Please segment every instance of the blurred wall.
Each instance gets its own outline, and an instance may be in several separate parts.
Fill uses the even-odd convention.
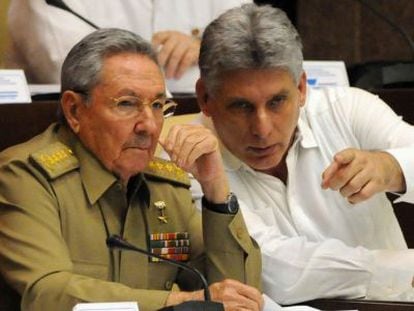
[[[4,60],[6,51],[7,41],[7,36],[8,38],[6,27],[6,23],[7,9],[9,4],[9,0],[0,0],[0,68],[4,68]]]
[[[397,60],[414,60],[414,52],[410,50],[409,46],[402,36],[388,24],[356,0],[297,0],[296,15],[296,24],[303,40],[305,59],[324,60],[343,60],[349,65],[368,61]],[[374,7],[404,28],[414,41],[414,0],[364,0],[370,5]]]

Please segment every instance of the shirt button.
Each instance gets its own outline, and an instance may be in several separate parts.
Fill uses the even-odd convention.
[[[164,287],[165,285],[165,289],[167,290],[171,290],[173,285],[173,282],[171,281],[166,281]]]
[[[243,239],[244,235],[244,230],[241,228],[237,228],[236,231],[236,235],[238,239]]]

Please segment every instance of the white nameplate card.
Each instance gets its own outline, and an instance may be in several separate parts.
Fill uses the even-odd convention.
[[[0,103],[31,103],[31,98],[30,93],[24,72],[23,70],[5,70],[1,69],[0,72]]]
[[[73,311],[139,311],[138,304],[135,302],[112,302],[108,303],[81,303],[76,305],[73,309]]]
[[[310,87],[314,87],[337,86],[349,86],[349,81],[344,61],[304,61],[303,66],[307,76],[307,82]]]

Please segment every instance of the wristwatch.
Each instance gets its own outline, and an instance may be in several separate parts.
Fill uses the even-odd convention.
[[[230,214],[234,215],[238,212],[239,206],[237,198],[235,194],[231,192],[230,192],[226,199],[227,200],[223,203],[213,203],[208,201],[203,195],[202,199],[202,206],[203,206],[212,211],[225,214]]]

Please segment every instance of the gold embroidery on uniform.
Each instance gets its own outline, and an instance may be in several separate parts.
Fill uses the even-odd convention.
[[[165,162],[165,163],[158,161],[151,161],[148,166],[151,169],[158,172],[163,173],[172,177],[176,179],[184,179],[187,177],[187,173],[173,163],[169,162]]]
[[[40,154],[39,156],[39,160],[45,167],[51,171],[55,170],[57,165],[58,165],[65,160],[73,155],[73,151],[71,149],[67,148],[62,148],[50,154]]]

